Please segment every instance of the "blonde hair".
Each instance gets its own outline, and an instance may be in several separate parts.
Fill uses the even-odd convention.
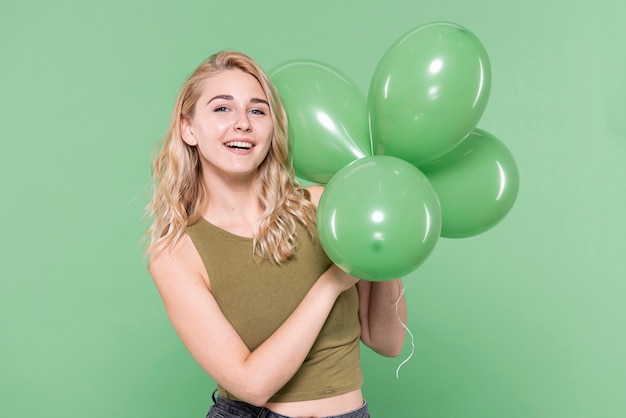
[[[197,67],[184,84],[176,101],[170,126],[166,134],[155,149],[152,164],[154,195],[147,208],[147,215],[154,220],[147,233],[149,237],[148,253],[154,255],[175,245],[184,233],[186,227],[199,219],[207,198],[207,191],[202,182],[201,167],[197,148],[184,143],[181,134],[181,122],[192,118],[195,105],[202,92],[204,81],[223,71],[235,69],[241,70],[255,77],[259,82],[268,100],[274,127],[270,148],[256,175],[256,179],[260,184],[259,203],[263,213],[256,226],[253,241],[253,256],[279,263],[283,262],[293,255],[296,244],[296,227],[298,222],[303,224],[311,236],[315,237],[315,206],[307,199],[306,191],[297,183],[290,158],[286,114],[277,92],[268,77],[256,62],[246,55],[235,51],[224,51],[213,55]]]

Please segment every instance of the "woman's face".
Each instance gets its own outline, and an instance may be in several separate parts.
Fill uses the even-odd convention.
[[[183,139],[191,146],[197,146],[203,171],[207,174],[214,172],[239,176],[248,176],[254,173],[265,158],[269,150],[273,133],[273,123],[267,98],[256,78],[240,70],[225,70],[204,81],[203,91],[195,105],[192,120],[183,120],[181,127]]]

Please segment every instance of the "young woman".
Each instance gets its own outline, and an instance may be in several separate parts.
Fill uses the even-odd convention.
[[[327,257],[316,238],[315,209],[323,190],[321,186],[303,188],[296,183],[288,152],[287,117],[275,90],[264,71],[247,55],[226,51],[214,55],[200,65],[184,84],[175,106],[172,123],[154,159],[155,192],[149,210],[154,222],[150,229],[149,268],[175,330],[195,359],[218,384],[218,396],[207,417],[370,417],[361,392],[362,378],[359,354],[360,340],[383,356],[396,356],[401,351],[406,333],[397,316],[407,321],[401,281],[362,282],[339,269]]]

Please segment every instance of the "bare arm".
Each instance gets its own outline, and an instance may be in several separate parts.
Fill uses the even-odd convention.
[[[400,278],[392,281],[380,282],[361,281],[356,284],[359,294],[359,313],[362,331],[361,340],[369,347],[381,355],[392,357],[399,355],[403,347],[406,331],[402,323],[407,324],[407,316],[406,301],[402,291],[402,282]]]
[[[202,262],[189,237],[185,235],[175,248],[163,252],[153,258],[150,264],[150,271],[160,293],[169,317],[178,335],[197,362],[220,384],[240,399],[256,405],[262,405],[295,374],[309,352],[339,294],[354,284],[356,279],[343,272],[334,265],[319,278],[293,313],[262,345],[251,353],[236,331],[225,317],[207,286],[207,276],[200,267]]]
[[[402,350],[406,334],[406,330],[402,324],[407,324],[407,312],[405,298],[402,291],[404,287],[400,278],[392,281],[378,282],[358,281],[357,286],[359,297],[359,316],[361,324],[361,340],[368,346],[381,355],[392,357],[399,355]],[[317,204],[324,190],[323,186],[312,186],[307,188],[311,194],[311,200]]]
[[[402,293],[402,282],[400,278],[392,281],[380,282],[373,282],[361,281],[356,284],[359,294],[359,313],[362,331],[361,340],[369,347],[381,355],[392,357],[398,356],[402,350],[405,338],[406,332],[400,321],[406,325],[407,321],[407,314],[405,297]]]

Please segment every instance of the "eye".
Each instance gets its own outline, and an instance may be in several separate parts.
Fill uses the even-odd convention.
[[[260,109],[251,109],[250,112],[251,113],[255,115],[264,115],[267,113],[264,110]]]
[[[216,108],[215,107],[215,112],[226,112],[230,109],[228,107],[224,106],[220,106]]]

